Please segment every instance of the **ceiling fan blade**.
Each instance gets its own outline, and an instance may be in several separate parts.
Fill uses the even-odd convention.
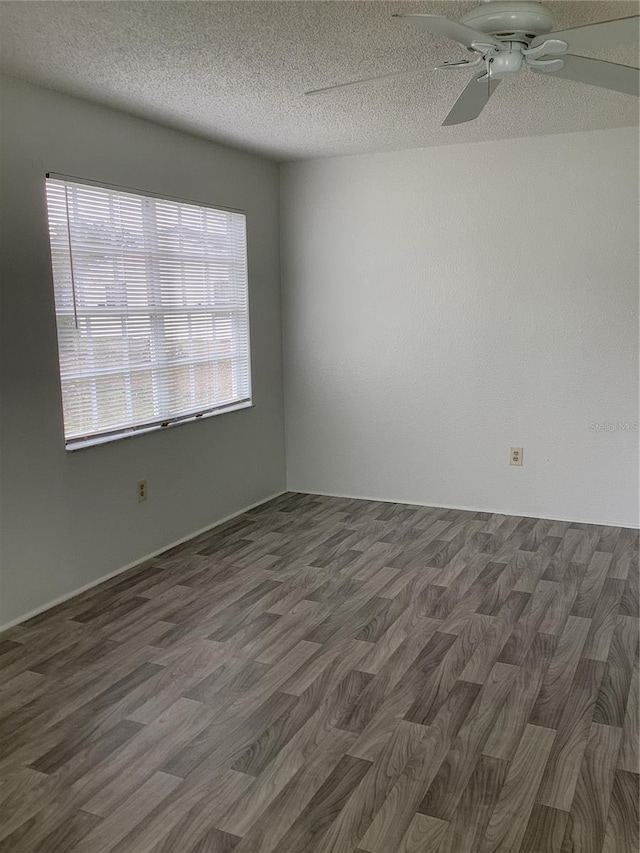
[[[471,47],[473,43],[492,44],[498,47],[502,46],[500,41],[492,36],[451,20],[443,16],[416,14],[395,14],[391,16],[397,18],[410,25],[453,40],[467,47]]]
[[[567,42],[572,53],[626,44],[638,43],[640,30],[640,16],[632,16],[583,26],[536,37],[530,44],[530,48],[534,48],[548,39],[557,39]]]
[[[377,81],[387,79],[424,72],[430,69],[426,68],[419,68],[406,71],[402,71],[371,77],[334,85],[313,90],[306,91],[304,95],[312,95],[323,94],[334,90],[341,89]]]
[[[490,81],[481,79],[486,76],[484,74],[479,77],[474,76],[469,81],[442,124],[444,126],[448,126],[463,123],[477,118],[483,109],[501,81],[497,80]]]
[[[633,95],[640,96],[640,69],[633,67],[600,60],[567,54],[563,56],[564,66],[561,70],[544,72],[546,76],[553,76]],[[535,66],[531,69],[536,71]]]

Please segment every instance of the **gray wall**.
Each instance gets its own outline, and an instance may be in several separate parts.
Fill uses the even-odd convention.
[[[282,167],[281,191],[288,486],[296,490],[632,526],[638,526],[638,335],[638,136],[633,128],[291,163]],[[509,467],[509,446],[524,446],[523,467]]]
[[[0,573],[0,626],[9,622],[285,488],[279,273],[278,167],[270,161],[215,145],[126,115],[2,77],[1,285],[2,289],[1,423],[2,435]],[[56,335],[43,176],[48,171],[246,210],[248,229],[254,408],[74,452],[65,452],[57,360]],[[148,479],[148,502],[137,504],[136,480]]]

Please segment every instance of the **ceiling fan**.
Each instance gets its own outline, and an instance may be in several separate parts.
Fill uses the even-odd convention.
[[[464,46],[476,56],[467,60],[446,62],[435,67],[439,69],[477,68],[444,121],[444,126],[459,124],[477,118],[502,80],[514,77],[523,69],[592,85],[636,96],[640,95],[640,76],[638,68],[582,56],[581,52],[623,44],[638,43],[640,16],[634,16],[553,32],[553,16],[541,3],[522,0],[490,0],[468,11],[459,24],[443,16],[423,14],[393,15],[401,21],[433,34],[446,37]],[[382,79],[420,72],[425,69],[414,69],[373,77],[309,91],[306,95],[315,95]]]

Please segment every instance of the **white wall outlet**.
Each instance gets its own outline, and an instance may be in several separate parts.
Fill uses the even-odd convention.
[[[137,492],[138,502],[146,501],[147,497],[147,480],[142,480],[137,482]]]
[[[523,447],[510,447],[510,465],[517,466],[522,466],[523,454]]]

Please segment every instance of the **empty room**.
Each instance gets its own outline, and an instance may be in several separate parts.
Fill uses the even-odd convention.
[[[0,853],[637,853],[639,846],[639,161],[639,3],[625,0],[466,0],[395,2],[372,0],[0,0]]]

